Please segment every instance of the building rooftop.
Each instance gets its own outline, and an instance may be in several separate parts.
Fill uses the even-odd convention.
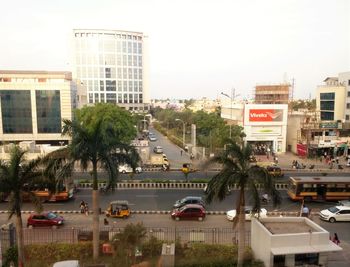
[[[302,221],[298,222],[282,222],[284,223],[278,222],[262,222],[262,223],[265,227],[265,228],[269,230],[271,234],[290,234],[305,233],[318,232],[318,230],[313,228],[309,225],[304,222],[305,221]]]

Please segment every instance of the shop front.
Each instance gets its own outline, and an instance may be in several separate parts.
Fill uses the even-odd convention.
[[[246,135],[245,142],[252,145],[254,153],[258,155],[263,155],[269,153],[284,153],[286,150],[287,114],[288,106],[283,104],[274,105],[270,104],[245,104],[244,121],[244,131]]]

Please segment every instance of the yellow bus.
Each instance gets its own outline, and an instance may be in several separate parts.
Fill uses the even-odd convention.
[[[341,200],[350,199],[350,177],[321,176],[322,177],[290,177],[289,179],[288,188],[287,192],[290,198],[295,201],[300,200],[310,201],[315,200]]]

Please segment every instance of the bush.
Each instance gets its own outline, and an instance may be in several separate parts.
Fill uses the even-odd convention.
[[[71,244],[66,244],[62,243],[62,244],[57,243],[45,244],[37,244],[29,245],[25,246],[25,255],[28,260],[40,261],[50,263],[58,261],[73,259],[82,259],[91,257],[92,246],[92,242],[83,242],[85,243]]]
[[[161,254],[163,241],[157,239],[156,237],[152,236],[151,238],[142,245],[142,252],[144,257],[147,258],[159,257]]]
[[[12,265],[10,264],[14,264],[16,267],[18,264],[18,254],[17,247],[9,247],[6,251],[3,256],[3,263],[2,267],[8,267]]]

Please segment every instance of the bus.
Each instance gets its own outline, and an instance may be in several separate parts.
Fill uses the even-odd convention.
[[[310,201],[314,200],[333,201],[350,199],[350,177],[345,177],[323,176],[321,177],[290,177],[289,180],[287,192],[290,198],[295,201],[301,200]]]

